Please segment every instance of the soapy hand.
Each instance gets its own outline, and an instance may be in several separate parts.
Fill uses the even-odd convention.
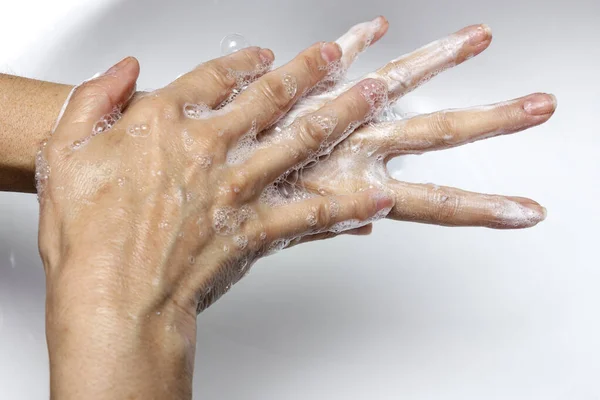
[[[189,357],[193,360],[196,314],[215,301],[248,271],[254,260],[285,247],[291,240],[309,235],[357,228],[387,215],[395,201],[383,191],[374,188],[340,196],[303,193],[283,196],[271,185],[289,170],[300,168],[328,151],[350,133],[356,121],[366,122],[386,104],[386,83],[369,77],[330,102],[298,118],[277,137],[258,142],[256,135],[285,115],[300,97],[324,79],[343,54],[336,43],[317,43],[280,68],[269,73],[274,54],[267,49],[249,48],[204,64],[161,89],[131,98],[140,67],[134,58],[125,59],[100,76],[89,80],[74,89],[51,136],[38,153],[36,174],[40,204],[39,246],[47,277],[47,328],[54,393],[74,392],[78,384],[64,377],[79,364],[77,355],[83,341],[88,352],[110,348],[110,359],[122,360],[117,370],[86,362],[80,374],[106,380],[97,387],[133,388],[144,372],[140,368],[151,368],[148,373],[161,375],[156,371],[173,367],[152,362],[162,352],[177,354],[177,380],[190,376]],[[160,390],[168,394],[169,384],[160,383]],[[172,384],[187,387],[179,381]]]
[[[551,95],[536,93],[525,97],[493,105],[460,110],[450,110],[394,121],[394,113],[385,107],[371,122],[360,126],[325,158],[291,174],[279,184],[283,191],[297,190],[325,194],[353,193],[368,188],[378,188],[392,194],[397,202],[387,218],[452,226],[481,226],[506,229],[531,227],[545,218],[546,210],[531,199],[472,193],[457,189],[429,184],[417,184],[397,181],[389,176],[385,164],[393,157],[444,149],[499,135],[514,133],[545,122],[552,116],[556,106],[556,99]],[[474,25],[466,28],[393,61],[367,76],[387,82],[389,104],[426,82],[440,72],[459,64],[480,53],[488,47],[492,39],[490,29],[484,25]],[[287,115],[266,136],[275,135],[295,118],[321,106],[345,91],[351,84],[343,81],[345,73],[359,53],[378,40],[387,32],[388,23],[382,16],[372,21],[359,24],[337,40],[344,53],[331,79],[297,103]],[[302,240],[331,237],[331,232]]]
[[[305,93],[326,76],[329,65],[338,61],[342,53],[335,43],[313,45],[285,66],[264,75],[273,59],[272,52],[253,47],[205,64],[160,90],[137,97],[123,112],[118,106],[129,101],[138,73],[138,63],[130,58],[75,89],[50,140],[39,153],[37,175],[41,209],[40,226],[40,249],[48,274],[79,276],[84,281],[93,276],[99,298],[106,298],[106,290],[125,297],[134,314],[152,306],[143,300],[170,293],[170,301],[194,315],[221,295],[246,272],[256,258],[286,246],[290,240],[310,234],[356,228],[388,213],[394,202],[384,191],[373,189],[340,196],[301,194],[283,197],[271,189],[271,184],[287,171],[310,162],[348,134],[354,121],[367,121],[385,104],[386,84],[374,79],[364,80],[334,100],[301,117],[275,139],[258,143],[256,134],[274,123]],[[117,284],[124,275],[138,282],[135,291],[120,291]],[[233,100],[235,88],[253,82]]]
[[[388,22],[381,18],[356,26],[335,43],[316,43],[280,69],[269,72],[274,56],[269,50],[252,47],[204,64],[159,90],[133,96],[140,67],[134,58],[125,59],[105,73],[76,87],[68,100],[52,134],[37,155],[36,174],[40,206],[39,246],[47,277],[47,331],[53,395],[62,398],[190,398],[195,344],[196,314],[214,302],[247,272],[255,260],[294,243],[324,238],[344,232],[368,233],[371,222],[391,214],[391,218],[450,225],[478,225],[513,228],[531,226],[543,219],[544,209],[531,200],[473,194],[453,189],[404,183],[392,180],[385,171],[385,162],[393,156],[440,149],[503,133],[514,132],[546,121],[556,107],[552,97],[540,94],[482,109],[445,112],[398,121],[380,121],[390,103],[441,71],[483,51],[491,40],[487,27],[471,27],[395,61],[353,85],[340,80],[358,53],[383,36]]]

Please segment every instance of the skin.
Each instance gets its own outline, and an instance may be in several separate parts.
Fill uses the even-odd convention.
[[[274,55],[267,49],[250,48],[207,63],[156,92],[133,95],[140,65],[129,57],[101,76],[76,87],[62,115],[56,99],[66,99],[69,87],[46,88],[46,103],[29,105],[31,110],[40,108],[43,122],[34,124],[10,114],[2,139],[8,143],[0,172],[5,190],[29,190],[18,180],[33,174],[30,155],[37,158],[37,176],[40,205],[39,246],[47,277],[47,335],[50,358],[52,398],[81,398],[190,398],[196,335],[196,315],[226,292],[257,259],[287,245],[332,237],[349,227],[338,224],[356,220],[350,232],[368,235],[373,220],[387,215],[397,219],[448,225],[473,225],[515,229],[537,224],[546,212],[533,200],[467,193],[459,190],[392,181],[385,170],[385,162],[396,155],[443,149],[499,134],[514,132],[545,122],[556,108],[553,97],[540,94],[485,108],[449,111],[395,122],[378,123],[374,118],[386,104],[422,84],[435,72],[461,62],[485,50],[492,37],[485,26],[468,27],[447,39],[395,60],[356,84],[340,84],[335,76],[327,76],[334,62],[348,68],[358,53],[383,36],[388,22],[380,18],[353,28],[335,44],[316,44],[280,69],[266,73]],[[44,133],[25,135],[25,140],[14,141],[15,133],[26,128],[51,131],[55,117],[60,121],[37,155],[21,142],[36,143]],[[41,83],[1,78],[12,88],[2,100],[10,104]],[[298,196],[292,200],[283,195],[274,206],[260,197],[273,182]],[[239,94],[239,81],[231,71],[243,71],[252,84]],[[253,152],[240,152],[240,138],[251,140]],[[328,158],[311,162],[324,148],[331,152]],[[232,215],[243,216],[234,224]]]
[[[524,97],[491,105],[459,110],[447,110],[394,122],[372,123],[362,126],[336,147],[328,158],[303,171],[292,179],[309,191],[323,193],[352,193],[362,189],[376,187],[386,191],[395,197],[397,203],[387,218],[449,226],[480,226],[502,229],[528,228],[545,219],[546,210],[535,201],[520,197],[479,194],[448,187],[401,182],[390,177],[385,167],[388,161],[397,156],[441,150],[500,135],[515,133],[546,122],[554,113],[557,101],[552,95],[536,93]],[[389,87],[388,98],[392,102],[426,82],[440,72],[480,54],[491,42],[491,30],[486,25],[473,25],[393,61],[367,76],[385,81]],[[347,68],[366,45],[377,41],[387,30],[387,22],[380,17],[369,23],[359,24],[338,40],[343,50],[342,64]],[[325,93],[310,97],[301,102],[280,122],[281,127],[289,124],[291,119],[325,103],[348,88],[346,84],[342,84]]]
[[[206,63],[166,87],[129,102],[140,69],[136,60],[128,57],[101,76],[76,87],[55,130],[37,156],[38,191],[40,200],[39,246],[47,277],[47,313],[46,328],[50,358],[52,397],[61,399],[168,398],[190,398],[196,335],[196,315],[226,292],[258,258],[283,247],[292,239],[329,231],[343,221],[356,220],[365,223],[388,214],[395,200],[377,189],[339,196],[316,196],[273,207],[261,200],[259,188],[270,184],[262,176],[279,176],[306,157],[329,138],[340,136],[353,121],[364,121],[380,106],[371,93],[386,91],[384,82],[368,78],[317,110],[296,119],[297,133],[261,150],[275,159],[284,151],[294,151],[295,156],[269,165],[257,164],[251,159],[233,164],[227,161],[228,153],[250,126],[261,132],[289,110],[305,91],[313,87],[326,75],[325,65],[340,59],[341,51],[335,43],[313,45],[280,69],[265,74],[219,111],[210,111],[200,119],[183,112],[190,102],[216,108],[228,98],[237,83],[227,74],[228,69],[247,70],[249,66],[272,62],[272,53],[255,48]],[[314,123],[334,115],[336,124]],[[128,104],[121,117],[114,109],[120,104]]]
[[[312,193],[345,194],[376,186],[395,197],[397,203],[387,218],[449,226],[480,226],[503,229],[527,228],[535,225],[546,217],[546,210],[535,201],[523,197],[480,194],[453,188],[402,182],[392,179],[385,168],[385,163],[395,156],[440,150],[503,134],[511,134],[546,122],[555,113],[556,99],[552,95],[536,93],[524,97],[488,106],[462,110],[448,110],[391,123],[373,123],[361,126],[338,146],[333,151],[329,159],[321,160],[310,168],[304,168],[298,177],[293,173],[291,181]],[[34,149],[52,125],[69,90],[68,86],[0,76],[0,86],[8,86],[4,98],[7,110],[4,120],[9,127],[0,132],[3,144],[0,174],[0,189],[34,192],[32,181]],[[388,98],[392,102],[426,82],[439,72],[459,64],[484,51],[491,42],[491,31],[486,25],[474,25],[393,61],[367,76],[385,81],[389,87]],[[343,54],[340,60],[342,73],[331,79],[325,79],[286,114],[272,127],[261,134],[263,138],[288,125],[298,116],[317,109],[347,89],[349,84],[337,83],[359,54],[384,36],[389,24],[382,16],[371,21],[358,24],[337,40]],[[43,96],[33,104],[41,117],[35,120],[26,117],[33,109],[12,106],[16,104],[28,104],[41,89]],[[369,227],[351,231],[354,234],[369,234]],[[252,71],[255,66],[247,65],[245,71]],[[318,236],[324,238],[334,235],[327,233]]]
[[[62,106],[73,86],[40,81],[8,75],[0,74],[0,190],[31,193],[35,192],[35,156],[41,142],[46,139],[54,124]]]

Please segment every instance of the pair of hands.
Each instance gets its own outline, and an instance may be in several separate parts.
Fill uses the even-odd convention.
[[[482,52],[492,39],[486,26],[472,26],[389,63],[356,84],[338,82],[359,53],[386,34],[388,23],[381,17],[354,27],[336,42],[312,45],[283,67],[270,71],[274,56],[270,50],[252,47],[206,63],[155,92],[134,94],[140,65],[128,57],[101,76],[85,82],[73,91],[51,136],[38,153],[36,175],[41,208],[39,242],[48,280],[47,324],[53,388],[67,392],[78,385],[65,378],[82,335],[99,348],[110,344],[113,337],[130,338],[110,347],[115,354],[129,359],[105,384],[115,385],[115,378],[133,387],[144,373],[126,368],[137,361],[156,372],[156,353],[138,354],[133,350],[152,348],[160,354],[175,354],[177,375],[160,390],[186,386],[193,366],[196,314],[226,292],[258,258],[294,243],[326,238],[342,233],[369,234],[372,222],[383,217],[444,225],[519,228],[533,226],[544,218],[546,210],[530,199],[469,193],[456,189],[399,182],[388,176],[384,163],[394,156],[442,149],[501,134],[516,132],[547,121],[557,105],[552,95],[538,94],[486,107],[441,112],[398,121],[378,121],[378,117],[389,104],[442,71]],[[83,368],[93,377],[107,373],[87,364]],[[87,315],[75,321],[68,316]]]

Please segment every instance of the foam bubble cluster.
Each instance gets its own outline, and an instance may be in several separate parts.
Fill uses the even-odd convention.
[[[109,113],[100,118],[94,125],[92,131],[92,136],[102,133],[110,129],[120,120],[122,116],[121,107],[117,106]]]
[[[36,170],[35,175],[37,194],[38,192],[38,201],[41,194],[44,190],[50,175],[51,169],[46,159],[43,154],[43,149],[47,146],[47,142],[45,139],[41,144],[40,148],[36,154],[36,164],[35,162]]]
[[[218,235],[227,236],[231,235],[237,232],[242,224],[246,221],[251,219],[256,218],[256,212],[249,206],[245,205],[238,209],[231,207],[222,207],[215,210],[213,214],[213,228]]]
[[[135,137],[146,137],[150,135],[151,130],[149,125],[147,124],[143,123],[141,124],[134,124],[129,126],[126,131],[128,135]]]
[[[236,235],[233,240],[236,246],[239,250],[243,250],[247,247],[248,243],[248,237],[244,235]]]
[[[234,79],[236,83],[227,99],[220,104],[216,109],[221,109],[230,103],[241,93],[248,88],[249,85],[270,70],[272,66],[272,61],[268,60],[264,60],[255,66],[252,70],[244,71],[228,69],[228,77]]]
[[[185,103],[183,109],[184,115],[189,118],[198,120],[203,119],[207,119],[212,115],[213,111],[207,104],[201,103],[197,104],[189,103]]]
[[[271,255],[282,250],[288,246],[292,240],[293,239],[278,239],[274,241],[268,246],[264,256]]]
[[[282,206],[316,197],[316,195],[293,183],[288,182],[286,178],[282,176],[279,180],[265,188],[260,197],[260,201],[272,208],[280,207]]]
[[[368,121],[380,113],[384,107],[388,104],[388,89],[386,85],[379,81],[368,81],[360,84],[360,93],[370,106],[370,113],[365,117],[365,121]]]
[[[83,139],[76,140],[71,144],[70,148],[73,150],[77,150],[87,144],[91,138],[97,135],[105,132],[111,129],[122,117],[121,106],[115,106],[111,112],[104,115],[93,125],[91,134]]]
[[[236,164],[240,164],[250,158],[251,154],[254,153],[259,146],[259,143],[257,139],[257,128],[256,121],[253,121],[250,130],[239,139],[236,146],[228,151],[227,156],[227,163],[234,165]]]
[[[348,220],[336,223],[330,227],[329,231],[335,233],[339,233],[350,230],[359,228],[367,225],[376,221],[384,218],[388,215],[391,210],[391,207],[381,210],[371,217],[363,221],[355,219]]]
[[[298,87],[296,78],[292,75],[287,73],[285,73],[282,78],[282,82],[287,94],[290,98],[294,98],[297,92]]]
[[[211,166],[213,161],[213,157],[212,155],[200,154],[193,154],[193,159],[197,166],[202,169],[206,169],[210,167]]]

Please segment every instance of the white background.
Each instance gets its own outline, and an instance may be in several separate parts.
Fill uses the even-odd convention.
[[[447,151],[405,159],[391,165],[400,179],[458,186],[470,190],[533,197],[549,209],[548,220],[531,230],[502,232],[484,229],[454,229],[403,223],[381,222],[370,238],[346,238],[294,248],[258,263],[253,272],[199,319],[195,398],[214,399],[600,399],[600,264],[599,205],[600,191],[600,137],[596,120],[600,109],[600,23],[600,3],[594,1],[482,0],[443,2],[433,0],[305,1],[140,1],[20,1],[9,4],[4,0],[0,17],[0,65],[5,72],[70,83],[86,79],[127,55],[137,56],[142,63],[141,89],[159,87],[204,60],[219,56],[219,40],[229,32],[242,32],[252,44],[273,48],[280,64],[316,40],[333,40],[355,23],[384,13],[392,23],[388,35],[360,60],[354,72],[363,73],[407,51],[472,23],[487,22],[494,31],[494,43],[484,54],[439,77],[401,101],[404,111],[424,112],[498,101],[537,91],[556,93],[559,103],[557,114],[545,125],[514,136],[498,138]],[[37,204],[34,196],[4,194],[0,196],[0,399],[39,399],[48,397],[48,376],[44,334],[44,278],[36,247]]]

